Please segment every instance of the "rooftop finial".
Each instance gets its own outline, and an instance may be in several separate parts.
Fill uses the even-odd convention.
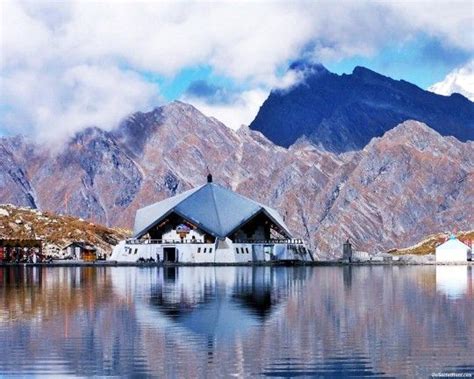
[[[208,173],[207,176],[207,183],[211,183],[213,182],[213,178],[210,170],[208,165],[206,165],[207,173]]]

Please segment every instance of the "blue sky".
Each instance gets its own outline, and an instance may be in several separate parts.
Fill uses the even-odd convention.
[[[366,57],[362,56],[356,56],[334,62],[327,62],[327,68],[331,71],[339,74],[344,73],[350,73],[355,66],[363,66],[380,73],[398,80],[403,79],[419,86],[424,89],[428,89],[431,85],[444,79],[446,75],[458,66],[462,65],[470,59],[470,54],[460,49],[456,48],[443,46],[441,42],[435,39],[430,38],[423,34],[419,34],[416,38],[405,43],[383,48],[373,56]]]
[[[398,80],[402,79],[410,82],[424,89],[428,89],[431,85],[444,79],[447,74],[470,59],[470,54],[458,48],[443,46],[441,42],[421,33],[413,39],[407,42],[385,47],[370,56],[357,55],[341,59],[327,60],[322,62],[329,71],[339,74],[350,74],[356,66],[363,66],[377,72]],[[211,66],[207,65],[184,69],[171,78],[165,78],[159,75],[148,74],[150,80],[157,83],[164,98],[168,101],[179,99],[193,82],[200,81],[205,81],[215,86],[227,88],[233,90],[245,88],[245,83],[237,83],[230,78],[214,74]],[[288,60],[279,71],[283,74],[285,69],[292,61]]]
[[[472,66],[474,47],[473,35],[474,11],[472,2],[463,0],[447,1],[414,0],[407,2],[357,0],[331,1],[214,1],[111,2],[107,0],[92,2],[73,0],[68,2],[4,0],[0,4],[1,21],[0,26],[0,135],[21,133],[45,140],[69,137],[79,130],[92,125],[111,130],[125,117],[136,111],[145,111],[175,99],[192,103],[207,115],[216,117],[232,128],[250,123],[272,88],[282,88],[295,84],[296,78],[285,71],[290,63],[301,58],[324,64],[330,71],[340,74],[352,72],[355,66],[363,66],[396,79],[404,79],[426,89],[457,70]]]

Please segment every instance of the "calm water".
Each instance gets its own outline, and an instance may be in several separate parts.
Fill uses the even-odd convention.
[[[443,372],[474,373],[474,267],[379,267],[254,268],[250,267],[116,268],[0,268],[0,376],[12,374],[33,375],[148,375],[167,377],[297,377],[371,376],[376,377],[427,377],[432,373]]]

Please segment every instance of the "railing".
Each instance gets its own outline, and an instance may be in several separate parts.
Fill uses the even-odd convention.
[[[234,243],[249,244],[304,244],[304,240],[300,239],[279,239],[259,240],[254,240],[248,239],[246,240],[237,240],[233,241]]]
[[[212,242],[206,242],[190,239],[177,240],[155,239],[147,239],[143,240],[133,239],[126,240],[126,244],[136,245],[149,244],[215,244]],[[252,240],[249,239],[245,240],[236,240],[232,243],[247,244],[304,244],[304,240],[300,239],[280,239],[258,240]]]
[[[155,239],[140,240],[136,239],[128,239],[130,240],[126,240],[126,244],[136,245],[149,244],[215,244],[212,242],[206,242],[190,239],[177,240]]]

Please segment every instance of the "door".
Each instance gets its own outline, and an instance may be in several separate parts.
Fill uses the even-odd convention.
[[[165,247],[164,249],[163,247],[164,258],[163,256],[164,262],[176,262],[176,248],[174,247]]]
[[[263,247],[264,253],[264,260],[267,261],[272,260],[274,259],[273,250],[273,245],[264,245],[264,249]]]

